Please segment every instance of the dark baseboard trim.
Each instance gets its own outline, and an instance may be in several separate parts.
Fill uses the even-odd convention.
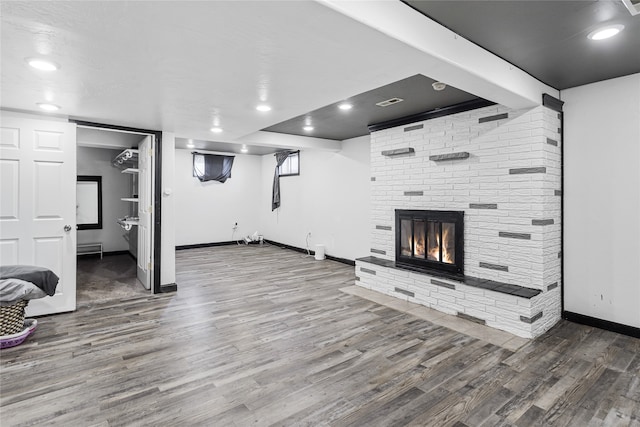
[[[332,255],[326,255],[325,253],[325,257],[330,260],[356,267],[355,266],[355,261],[343,258],[331,256]]]
[[[184,245],[176,246],[176,250],[183,250],[201,248],[232,245],[238,245],[237,241],[228,241],[226,242],[222,242],[208,243],[198,244]],[[264,242],[275,246],[296,251],[302,253],[307,253],[306,249],[301,248],[289,245],[266,239],[265,238]],[[355,266],[355,261],[343,258],[331,256],[332,255],[324,255],[327,259],[345,264],[352,266]],[[310,250],[310,255],[315,255],[315,251]]]
[[[118,250],[120,251],[115,251],[103,252],[103,256],[111,256],[124,255],[128,255],[132,256],[132,254],[128,251],[130,250]]]
[[[160,293],[166,293],[173,292],[177,292],[177,284],[175,283],[170,283],[172,284],[161,285],[160,289]]]
[[[114,251],[104,252],[102,253],[102,257],[113,256],[124,255],[128,255],[136,261],[136,257],[131,254],[128,250],[120,250],[118,251]],[[97,253],[93,253],[91,254],[78,254],[77,257],[88,258],[99,258],[101,254]]]
[[[479,98],[463,102],[447,107],[432,110],[395,119],[379,123],[368,125],[369,132],[373,132],[395,127],[446,116],[476,109],[497,104],[495,102],[489,101],[482,98]]]
[[[630,326],[609,321],[567,311],[562,311],[562,318],[569,321],[610,331],[637,338],[640,338],[640,328]]]
[[[269,244],[275,246],[291,250],[302,253],[307,253],[307,250],[302,248],[297,247],[281,243],[266,239],[264,241]],[[355,261],[343,258],[336,257],[325,254],[326,259],[338,262],[352,266],[355,266]],[[315,251],[310,250],[310,255],[315,255]]]
[[[307,253],[307,250],[305,249],[289,245],[274,241],[266,239],[265,238],[264,242],[269,244],[275,246],[295,251],[302,253]],[[315,251],[311,250],[309,251],[311,255],[315,255]]]
[[[204,243],[200,244],[180,245],[175,247],[176,250],[182,250],[191,249],[202,248],[219,246],[236,245],[238,241],[228,241],[224,242]]]

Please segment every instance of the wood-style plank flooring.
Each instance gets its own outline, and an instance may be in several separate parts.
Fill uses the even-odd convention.
[[[0,352],[0,423],[3,427],[32,425],[91,426],[264,426],[268,425],[397,426],[408,425],[449,426],[640,426],[640,340],[563,321],[542,337],[513,350],[340,290],[354,285],[354,268],[331,261],[316,261],[299,253],[266,245],[220,247],[177,251],[178,294],[136,297],[126,301],[84,306],[74,313],[42,317],[35,333],[23,345]]]

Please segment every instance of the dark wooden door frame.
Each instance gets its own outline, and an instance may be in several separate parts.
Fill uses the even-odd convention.
[[[162,183],[162,132],[160,131],[135,128],[69,119],[69,122],[74,123],[79,126],[93,128],[97,128],[150,135],[155,137],[154,152],[154,156],[155,160],[154,165],[155,169],[154,174],[154,205],[153,244],[153,268],[152,272],[153,278],[153,293],[161,293],[167,291],[175,290],[175,284],[173,289],[164,290],[161,284],[161,219]]]

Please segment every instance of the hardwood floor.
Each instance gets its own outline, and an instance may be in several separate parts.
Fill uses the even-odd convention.
[[[541,338],[513,347],[499,345],[340,290],[354,285],[354,268],[331,261],[318,261],[295,252],[264,245],[220,247],[177,251],[178,294],[137,297],[129,300],[85,306],[73,313],[40,318],[37,331],[23,345],[0,352],[0,423],[3,427],[30,425],[97,426],[151,425],[258,426],[274,425],[391,426],[414,425],[439,426],[584,426],[611,425],[640,426],[640,340],[563,321]]]

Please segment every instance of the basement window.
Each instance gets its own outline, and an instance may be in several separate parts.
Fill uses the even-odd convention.
[[[193,176],[198,178],[202,182],[214,180],[223,183],[228,179],[231,178],[231,172],[234,160],[234,156],[226,156],[220,155],[204,154],[193,152]]]
[[[280,177],[287,176],[296,176],[300,174],[299,162],[300,158],[300,153],[301,152],[297,151],[290,154],[284,162],[278,169],[278,173]]]

